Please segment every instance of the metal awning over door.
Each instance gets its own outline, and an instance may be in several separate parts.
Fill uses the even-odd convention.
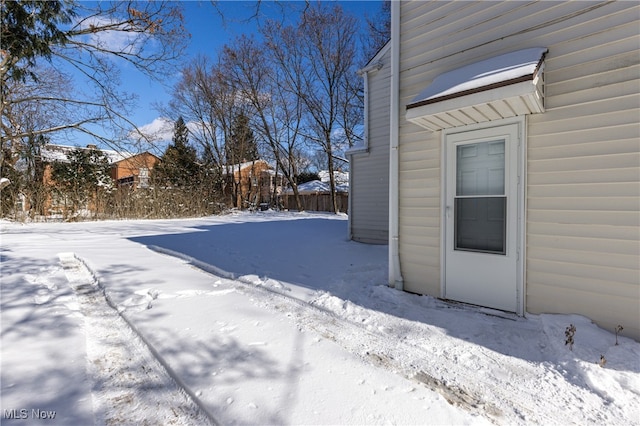
[[[439,75],[419,94],[407,106],[406,119],[420,126],[433,131],[517,116],[544,112],[544,84],[543,73],[546,48],[536,47],[516,51],[504,54],[465,66]]]

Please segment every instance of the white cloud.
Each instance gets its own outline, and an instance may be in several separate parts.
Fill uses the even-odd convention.
[[[149,140],[153,141],[162,142],[171,141],[173,137],[174,126],[174,122],[168,118],[162,117],[158,117],[150,123],[143,125],[139,127],[140,132],[146,136]]]
[[[159,155],[161,155],[169,144],[171,144],[174,136],[174,130],[175,122],[169,118],[163,117],[158,117],[151,122],[138,127],[140,133],[131,131],[128,138],[132,140],[139,151],[144,151],[149,150]],[[190,133],[189,139],[192,145],[197,137],[204,138],[202,124],[193,121],[185,123]],[[140,134],[144,135],[143,138]]]

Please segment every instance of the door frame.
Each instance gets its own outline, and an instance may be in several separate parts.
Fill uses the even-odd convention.
[[[440,292],[442,296],[446,295],[446,257],[447,247],[446,214],[448,181],[447,176],[448,171],[447,154],[450,148],[447,144],[447,137],[452,134],[463,133],[515,124],[518,126],[517,156],[511,161],[517,161],[517,197],[516,240],[517,259],[516,266],[516,314],[522,316],[526,315],[526,282],[525,278],[526,264],[526,175],[526,125],[527,121],[526,116],[520,116],[490,122],[450,128],[441,130],[441,195],[440,203],[441,207],[440,222]]]

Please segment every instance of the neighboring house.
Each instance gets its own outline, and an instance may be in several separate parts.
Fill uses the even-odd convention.
[[[389,283],[399,289],[517,313],[581,313],[612,332],[619,323],[627,336],[640,340],[640,41],[639,2],[406,2],[392,2],[389,180]],[[356,184],[352,193],[355,211],[359,195]],[[352,180],[358,182],[356,156]]]
[[[226,173],[224,174],[225,184],[224,190],[225,194],[235,201],[234,206],[242,209],[247,208],[256,208],[260,206],[269,206],[276,202],[277,197],[282,193],[282,177],[277,175],[269,164],[264,160],[259,159],[254,161],[244,162],[239,164],[229,165],[225,166]]]
[[[349,236],[355,241],[378,244],[388,244],[389,194],[389,117],[391,44],[387,43],[369,62],[359,73],[364,80],[365,106],[364,104],[365,130],[363,144],[352,148],[346,153],[349,157],[351,179],[349,185],[355,195],[349,198]]]
[[[160,158],[148,152],[144,152],[140,154],[133,154],[112,164],[111,175],[118,187],[131,187],[132,189],[147,188],[150,186],[150,172],[160,160]]]
[[[111,166],[110,175],[118,187],[132,185],[134,189],[148,187],[149,172],[160,159],[156,156],[147,152],[136,154],[122,151],[106,150],[99,150],[105,154]],[[96,145],[87,145],[86,148],[72,146],[48,144],[41,149],[40,159],[43,169],[43,183],[48,186],[54,186],[51,176],[52,164],[58,162],[67,162],[69,153],[76,149],[93,150],[98,149]],[[67,207],[64,201],[54,194],[45,201],[44,211],[48,213],[62,213]],[[92,212],[97,209],[96,204],[91,201],[83,207]],[[23,210],[28,210],[30,206],[24,201]]]

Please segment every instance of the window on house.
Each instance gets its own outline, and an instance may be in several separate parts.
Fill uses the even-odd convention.
[[[478,251],[500,254],[505,254],[506,220],[505,168],[505,140],[459,145],[456,149],[456,192],[454,201],[455,227],[455,250]]]
[[[134,176],[129,176],[122,178],[118,179],[118,186],[129,186],[133,184],[134,182]]]
[[[141,188],[148,188],[149,186],[149,169],[145,167],[139,169],[139,180],[138,187]]]

